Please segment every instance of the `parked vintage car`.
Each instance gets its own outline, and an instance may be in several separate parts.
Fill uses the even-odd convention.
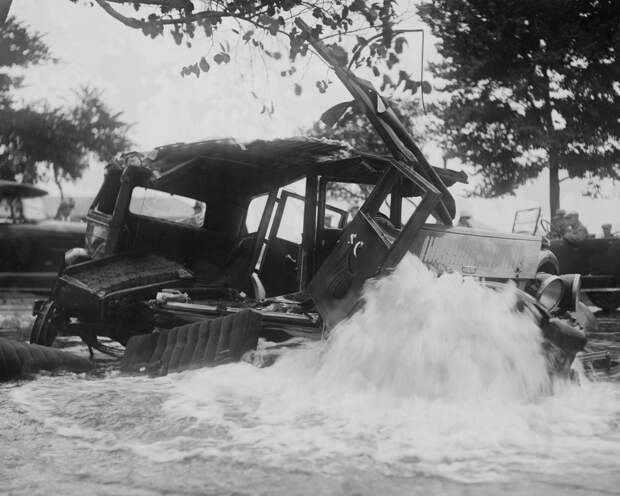
[[[572,241],[561,239],[551,240],[550,245],[552,251],[559,261],[559,274],[576,273],[581,274],[581,291],[586,294],[592,303],[607,312],[611,312],[620,306],[620,238],[591,238],[580,241]]]
[[[36,216],[33,212],[36,208],[35,201],[48,193],[46,191],[31,185],[8,181],[0,181],[0,290],[19,290],[41,292],[48,292],[56,278],[67,250],[83,242],[86,225],[82,223],[47,220],[40,210]]]
[[[513,233],[517,230],[534,234],[540,231],[545,235],[545,244],[553,254],[553,258],[549,258],[549,263],[545,271],[558,275],[571,274],[580,274],[580,291],[585,294],[592,303],[607,312],[611,312],[620,306],[620,238],[616,237],[604,238],[597,238],[591,237],[581,241],[573,241],[564,239],[557,233],[553,232],[553,227],[546,219],[542,219],[540,215],[540,208],[517,210],[513,226]]]
[[[410,251],[436,271],[456,271],[481,279],[496,289],[509,280],[519,284],[517,311],[527,311],[540,327],[552,368],[566,374],[576,354],[587,342],[583,332],[553,317],[557,308],[575,309],[576,301],[561,279],[539,272],[541,237],[491,232],[452,226],[456,206],[447,186],[466,179],[461,173],[431,167],[386,102],[364,81],[356,78],[332,61],[328,49],[313,39],[314,48],[331,64],[385,141],[393,156],[383,157],[358,152],[341,143],[307,138],[253,142],[242,145],[231,141],[212,141],[164,147],[145,154],[129,153],[107,167],[105,179],[87,217],[88,226],[84,248],[69,252],[50,299],[37,305],[31,341],[50,345],[59,331],[80,334],[90,346],[100,346],[95,335],[107,335],[125,344],[135,334],[149,333],[154,326],[165,328],[237,314],[249,308],[260,316],[261,334],[274,341],[301,336],[317,339],[358,308],[364,281],[390,271]],[[326,202],[331,183],[372,184],[372,191],[349,223],[346,212]],[[184,214],[150,215],[141,206],[156,203],[151,199],[160,194],[183,196],[176,200],[192,209]],[[259,221],[250,226],[251,205],[261,204]],[[301,179],[304,184],[303,196],[289,190]]]

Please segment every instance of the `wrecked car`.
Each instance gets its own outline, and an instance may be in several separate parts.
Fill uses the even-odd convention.
[[[314,48],[332,67],[385,142],[392,155],[384,157],[361,153],[340,143],[304,138],[240,144],[224,140],[164,147],[147,154],[128,154],[108,166],[104,183],[88,215],[85,247],[67,253],[65,268],[60,273],[50,300],[36,304],[31,342],[50,345],[59,331],[79,334],[90,346],[99,346],[96,335],[105,335],[127,344],[134,362],[162,372],[239,358],[242,351],[255,347],[259,335],[278,342],[293,337],[318,339],[359,307],[364,282],[392,270],[410,251],[436,272],[456,271],[475,278],[496,289],[508,281],[517,282],[517,311],[528,311],[545,337],[545,347],[552,369],[566,374],[577,352],[586,344],[585,333],[552,315],[559,307],[575,310],[576,297],[564,280],[539,272],[541,237],[480,231],[451,225],[457,208],[448,186],[467,179],[460,173],[430,166],[400,121],[370,83],[355,77],[333,60],[327,47],[311,38]],[[372,184],[372,191],[350,221],[346,212],[327,202],[330,182]],[[178,201],[192,212],[148,215],[138,205],[157,205],[155,192],[183,197]],[[248,221],[251,201],[263,197],[261,218],[251,230]],[[287,223],[287,208],[297,201],[299,217]],[[283,188],[303,179],[304,195]],[[144,202],[134,196],[146,190]],[[347,105],[329,113],[331,119]]]
[[[84,247],[68,251],[50,300],[37,303],[37,316],[31,340],[40,344],[52,344],[58,330],[80,335],[104,335],[124,343],[131,335],[147,332],[153,327],[153,312],[144,308],[143,301],[154,298],[163,288],[188,293],[192,300],[229,298],[233,301],[258,300],[305,290],[309,281],[334,247],[348,221],[348,212],[327,202],[330,184],[340,183],[376,185],[390,166],[387,158],[358,152],[341,143],[307,138],[293,138],[239,144],[231,140],[216,140],[166,146],[145,154],[129,153],[107,166],[104,181],[86,217],[87,225]],[[440,174],[448,184],[467,179],[462,173],[441,169]],[[286,189],[301,181],[305,182],[305,196]],[[159,299],[173,299],[170,290]]]

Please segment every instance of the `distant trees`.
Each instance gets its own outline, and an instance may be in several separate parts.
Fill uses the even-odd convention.
[[[449,100],[438,108],[444,122],[440,135],[451,154],[476,167],[482,180],[478,193],[488,196],[507,194],[548,167],[550,178],[550,206],[552,215],[559,207],[560,171],[565,171],[569,177],[601,177],[620,178],[620,11],[617,0],[576,1],[554,0],[431,0],[419,4],[419,14],[439,40],[438,51],[443,60],[432,66],[432,70],[442,83]]]
[[[102,100],[100,92],[88,87],[76,90],[77,103],[72,107],[53,107],[47,104],[21,105],[15,101],[12,92],[22,84],[23,76],[16,75],[16,68],[23,68],[40,63],[54,61],[49,49],[39,34],[29,32],[25,26],[10,18],[5,24],[0,26],[0,178],[31,183],[46,179],[51,175],[62,193],[62,181],[78,179],[88,164],[88,159],[91,154],[102,160],[109,160],[118,152],[126,149],[130,144],[126,137],[127,125],[120,120],[120,114],[111,112]]]

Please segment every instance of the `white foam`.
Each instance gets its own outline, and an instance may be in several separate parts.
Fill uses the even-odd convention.
[[[177,374],[157,379],[122,377],[88,380],[75,377],[46,377],[10,392],[12,399],[63,437],[83,438],[99,450],[127,449],[152,462],[176,463],[193,457],[321,473],[348,473],[351,469],[402,477],[423,473],[471,482],[524,477],[522,473],[553,474],[557,477],[577,471],[581,474],[620,473],[620,388],[613,383],[552,384],[546,374],[539,330],[524,317],[510,313],[511,295],[492,292],[452,274],[436,278],[413,257],[407,257],[392,275],[367,286],[365,309],[335,329],[327,342],[312,343],[284,352],[272,367],[258,369],[244,362]]]
[[[540,330],[525,317],[511,313],[511,295],[493,292],[453,274],[436,278],[413,257],[406,258],[391,276],[370,284],[365,292],[366,308],[335,329],[328,341],[288,352],[271,368],[258,370],[244,363],[175,376],[175,394],[163,405],[170,418],[192,418],[225,434],[227,453],[245,460],[259,454],[265,463],[319,467],[323,470],[335,470],[347,463],[402,474],[419,470],[460,480],[472,481],[502,478],[515,469],[559,473],[576,463],[583,464],[584,446],[600,467],[609,466],[620,452],[619,436],[611,430],[618,407],[618,391],[611,400],[609,385],[589,383],[583,387],[556,383],[553,397],[540,346]],[[160,446],[171,456],[184,456],[174,442]]]

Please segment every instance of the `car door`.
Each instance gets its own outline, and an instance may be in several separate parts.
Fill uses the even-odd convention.
[[[270,230],[263,249],[263,255],[259,262],[258,274],[268,296],[281,295],[297,291],[299,286],[298,275],[298,263],[303,227],[303,220],[305,200],[303,196],[284,190],[281,194],[273,218]]]
[[[327,257],[316,273],[309,285],[309,290],[320,313],[328,329],[352,313],[358,304],[365,280],[380,274],[384,270],[395,267],[409,249],[418,232],[439,200],[440,194],[436,188],[405,164],[394,162],[394,167],[387,171],[354,218],[344,229],[335,248]],[[401,181],[408,179],[422,190],[422,199],[401,231],[395,227],[379,211],[389,194]]]

